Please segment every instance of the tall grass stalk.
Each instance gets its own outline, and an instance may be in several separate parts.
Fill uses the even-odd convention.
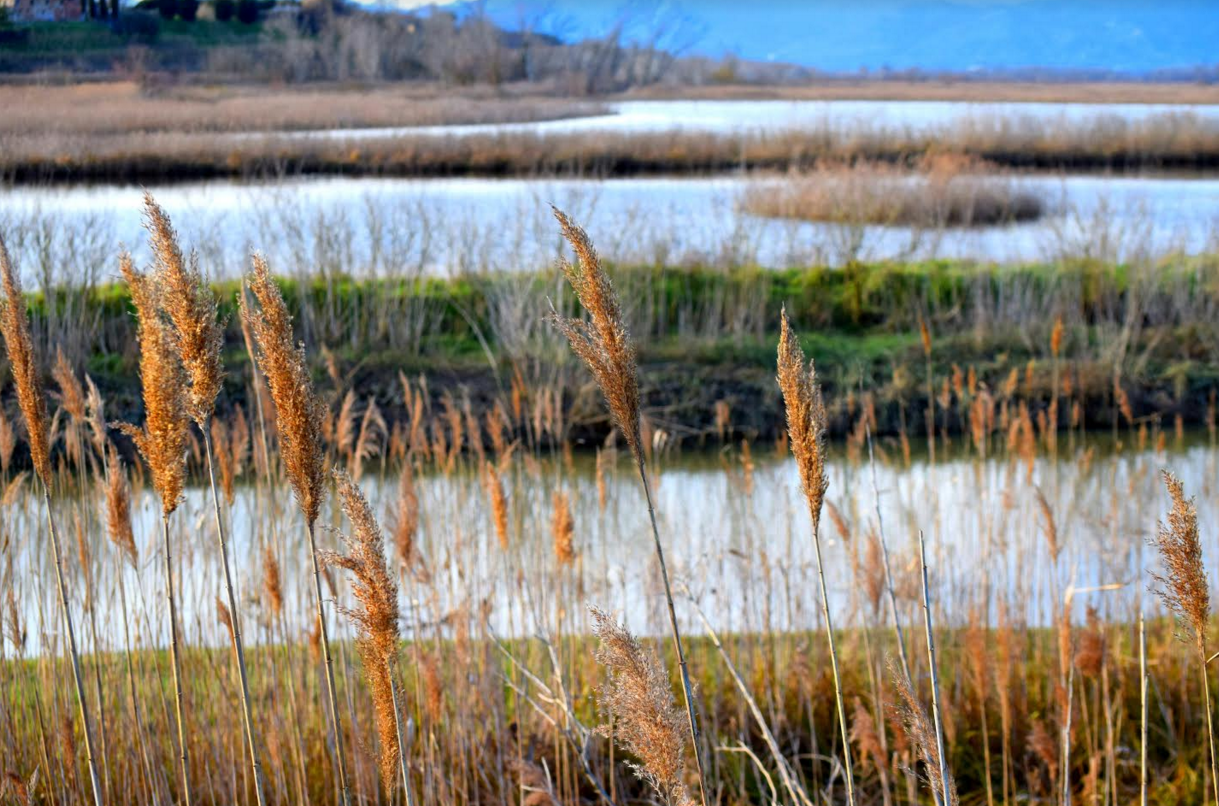
[[[22,413],[26,423],[33,466],[40,483],[55,566],[56,586],[67,636],[79,716],[83,728],[87,764],[95,805],[101,806],[105,799],[94,756],[90,714],[84,691],[79,650],[65,582],[61,542],[52,507],[51,482],[46,405],[20,281],[11,263],[5,242],[0,235],[0,281],[3,285],[4,296],[0,309],[0,323]]]
[[[931,685],[932,707],[939,772],[939,778],[943,785],[942,796],[944,806],[955,806],[951,803],[947,783],[950,779],[945,751],[938,674],[930,600],[929,582],[925,548],[925,539],[923,531],[919,530],[920,567],[922,580],[922,599]]]
[[[325,411],[314,390],[302,347],[294,345],[291,319],[281,293],[271,277],[269,266],[261,256],[253,255],[253,268],[246,281],[258,303],[257,309],[252,306],[244,293],[240,297],[241,315],[253,333],[258,349],[257,359],[267,380],[275,407],[281,452],[286,472],[302,515],[308,539],[318,629],[324,662],[330,721],[334,744],[336,769],[343,806],[349,806],[351,796],[344,755],[338,703],[315,531],[323,496],[325,459],[322,443],[322,423]]]
[[[566,337],[574,351],[588,366],[604,395],[614,420],[631,450],[646,500],[656,555],[665,595],[672,638],[680,669],[685,706],[703,806],[707,806],[707,792],[693,692],[657,522],[640,429],[640,410],[635,353],[615,292],[586,233],[555,207],[554,213],[563,235],[576,253],[577,264],[561,261],[561,268],[583,307],[590,314],[591,322],[563,317],[553,311],[553,322]]]
[[[827,416],[813,361],[807,361],[783,309],[781,316],[781,328],[777,359],[779,384],[785,404],[789,439],[810,513],[823,619],[824,619],[834,685],[837,714],[841,736],[848,804],[855,804],[855,793],[848,728],[832,617],[829,601],[820,536],[821,513],[828,484],[825,473],[825,433]]]

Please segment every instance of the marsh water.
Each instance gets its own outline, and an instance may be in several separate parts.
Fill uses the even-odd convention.
[[[342,271],[357,275],[409,273],[457,274],[470,271],[534,270],[549,264],[560,247],[548,207],[553,202],[584,224],[605,256],[625,262],[766,266],[841,265],[849,259],[873,260],[948,257],[1014,263],[1084,254],[1114,259],[1173,251],[1195,253],[1214,248],[1219,230],[1219,180],[1212,178],[1029,175],[1012,178],[1013,185],[1041,197],[1048,212],[1039,221],[1005,226],[966,228],[914,228],[802,222],[759,218],[743,210],[742,197],[752,187],[770,188],[782,179],[740,176],[595,180],[336,178],[301,178],[270,183],[238,183],[222,180],[148,187],[173,218],[185,242],[198,251],[205,270],[218,277],[240,272],[254,248],[266,252],[277,272]],[[28,268],[49,259],[58,243],[63,264],[112,264],[120,244],[144,256],[140,214],[142,187],[92,185],[61,187],[14,187],[0,195],[0,223],[20,264]],[[72,235],[71,251],[62,245]]]
[[[1219,556],[1218,451],[1206,434],[1188,435],[1179,445],[1169,433],[1162,451],[1100,433],[1061,436],[1057,458],[987,459],[963,442],[940,443],[934,463],[917,444],[908,467],[895,440],[878,441],[874,480],[866,457],[835,445],[828,468],[830,485],[821,533],[831,603],[841,624],[867,624],[876,617],[864,581],[877,560],[867,547],[882,520],[900,606],[914,619],[918,596],[917,536],[924,532],[938,620],[958,625],[980,606],[1043,625],[1062,596],[1119,620],[1131,617],[1146,597],[1146,569],[1155,561],[1146,544],[1168,505],[1158,473],[1170,467],[1197,498],[1205,556],[1214,573]],[[416,476],[420,518],[417,545],[422,564],[401,576],[406,631],[450,633],[483,618],[501,635],[533,635],[553,629],[556,618],[579,619],[587,602],[622,612],[636,631],[661,633],[665,623],[643,496],[626,455],[604,472],[604,507],[591,455],[513,462],[503,475],[510,509],[508,546],[498,543],[482,476],[461,461],[451,473],[425,469]],[[656,500],[671,573],[723,631],[798,631],[819,625],[816,567],[809,516],[793,463],[767,446],[755,446],[747,460],[739,445],[656,456]],[[58,519],[72,549],[69,571],[78,609],[84,600],[74,535],[93,559],[90,583],[100,636],[123,636],[120,603],[126,597],[135,641],[163,645],[166,632],[158,505],[151,493],[143,493],[134,506],[139,566],[126,566],[105,539],[100,493],[57,506]],[[289,495],[271,495],[248,478],[237,486],[226,517],[250,641],[277,638],[260,585],[265,550],[280,558],[290,631],[307,634],[312,591],[306,538]],[[187,642],[220,643],[215,601],[222,593],[210,505],[205,488],[192,487],[171,523],[175,566]],[[34,652],[61,633],[47,541],[20,539],[10,544],[11,573]],[[564,567],[554,557],[551,533],[552,493],[560,488],[571,497],[577,561]],[[397,469],[369,465],[359,482],[388,528],[394,523]],[[8,507],[5,536],[40,534],[41,502],[27,495]],[[341,520],[328,504],[318,534],[323,547],[339,548]],[[1037,489],[1046,495],[1062,555],[1053,564]],[[702,631],[689,605],[678,608],[689,632]],[[349,605],[351,592],[341,583],[326,593]]]

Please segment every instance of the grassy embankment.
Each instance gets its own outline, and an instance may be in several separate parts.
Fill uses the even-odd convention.
[[[1215,260],[1206,257],[1168,259],[1153,267],[1082,263],[1001,267],[946,261],[770,271],[750,268],[716,271],[692,267],[632,267],[613,270],[622,295],[633,301],[626,313],[642,349],[645,408],[651,418],[680,437],[710,434],[728,403],[730,428],[745,436],[774,436],[783,421],[773,370],[779,308],[785,303],[820,371],[831,405],[831,430],[842,435],[851,428],[850,400],[861,387],[877,398],[880,430],[921,429],[928,384],[919,321],[930,325],[934,392],[941,402],[937,429],[960,430],[968,414],[958,403],[985,390],[997,400],[1018,393],[1048,406],[1052,326],[1060,316],[1066,329],[1060,355],[1078,412],[1063,402],[1059,422],[1107,427],[1116,415],[1115,381],[1132,403],[1132,417],[1203,422],[1211,389],[1219,376],[1219,334],[1210,311],[1219,295]],[[520,318],[514,311],[545,311],[547,297],[569,307],[554,274],[471,276],[451,280],[373,281],[339,277],[281,280],[319,376],[339,374],[375,396],[391,421],[404,414],[398,373],[428,376],[434,396],[464,386],[477,403],[505,399],[514,384],[557,389],[571,408],[569,423],[574,439],[603,437],[607,424],[580,371],[568,360],[540,314]],[[118,412],[136,407],[139,393],[129,297],[123,285],[107,285],[87,291],[56,289],[49,304],[41,293],[32,308],[36,327],[90,372]],[[247,361],[235,316],[236,283],[218,286],[234,366]],[[224,400],[242,403],[247,392],[245,371],[233,371]]]

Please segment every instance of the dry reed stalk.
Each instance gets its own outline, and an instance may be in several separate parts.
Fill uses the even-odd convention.
[[[783,309],[781,313],[781,330],[778,348],[778,381],[786,407],[787,431],[810,514],[821,597],[822,614],[824,618],[834,684],[837,714],[843,747],[844,763],[848,803],[855,804],[854,782],[851,762],[849,733],[840,676],[839,663],[820,541],[820,526],[822,507],[828,486],[825,474],[825,432],[827,416],[813,361],[807,361]]]
[[[74,625],[69,605],[60,540],[52,510],[50,489],[51,481],[46,403],[30,331],[25,301],[20,282],[9,256],[4,240],[0,236],[0,282],[3,286],[3,299],[0,303],[0,331],[3,335],[21,411],[25,419],[33,466],[42,483],[43,498],[54,557],[57,590],[67,636],[79,716],[84,732],[86,757],[95,806],[102,806],[104,796],[94,757],[90,713],[84,693],[81,666]]]
[[[221,355],[224,340],[223,329],[218,319],[215,296],[203,280],[194,253],[187,264],[178,244],[177,236],[167,215],[146,191],[144,199],[146,226],[149,232],[156,266],[154,280],[160,289],[159,302],[171,325],[171,337],[189,384],[185,409],[202,433],[208,469],[217,546],[221,556],[233,659],[238,671],[244,730],[258,806],[265,804],[263,779],[253,718],[240,615],[234,590],[226,536],[217,489],[216,472],[217,452],[213,445],[212,427],[215,405],[224,377]]]
[[[281,293],[271,277],[269,266],[260,255],[254,254],[247,284],[259,303],[256,310],[243,293],[241,297],[241,317],[253,334],[258,349],[256,358],[266,377],[275,408],[281,455],[286,473],[303,516],[309,541],[317,616],[317,641],[324,655],[330,715],[342,804],[348,806],[351,799],[343,752],[341,727],[339,723],[337,694],[327,628],[315,529],[323,494],[325,460],[322,433],[325,408],[316,395],[305,359],[304,346],[294,345],[291,319]]]
[[[1145,621],[1141,602],[1138,617],[1138,642],[1140,682],[1140,806],[1147,806],[1147,750],[1148,682]]]
[[[683,718],[676,706],[668,677],[655,653],[646,652],[635,637],[602,610],[590,606],[594,633],[602,644],[594,656],[609,672],[608,682],[599,689],[599,705],[613,723],[612,737],[640,761],[630,765],[640,779],[648,783],[668,806],[691,806],[693,801],[684,782],[685,727]],[[607,725],[598,730],[604,735],[612,735]]]
[[[496,536],[501,549],[505,551],[509,550],[509,515],[507,499],[503,483],[499,473],[493,463],[487,463],[485,470],[484,484],[491,501],[491,515]]]
[[[125,253],[120,256],[120,270],[128,285],[137,314],[137,338],[140,348],[139,361],[145,411],[145,423],[142,430],[124,422],[114,425],[132,439],[149,468],[154,486],[161,500],[161,518],[167,603],[170,610],[171,652],[180,761],[184,802],[189,806],[192,800],[189,778],[189,754],[186,737],[176,597],[174,592],[172,554],[169,532],[169,519],[180,503],[184,484],[187,435],[189,426],[186,408],[186,377],[167,325],[160,315],[160,288],[156,281],[135,268],[129,255]]]
[[[353,593],[361,605],[360,611],[347,611],[360,629],[357,645],[373,697],[376,725],[381,747],[380,769],[385,786],[390,790],[400,769],[407,806],[411,806],[413,799],[394,678],[399,637],[398,587],[389,571],[385,555],[383,534],[364,495],[345,472],[335,469],[334,476],[342,508],[353,528],[353,537],[343,538],[349,553],[322,552],[323,563],[345,568],[354,575]]]
[[[948,769],[944,745],[944,734],[938,678],[938,668],[935,649],[930,600],[928,572],[926,560],[924,535],[921,529],[919,535],[920,562],[922,581],[922,601],[924,616],[932,699],[932,708],[936,746],[936,760],[939,766],[939,777],[944,806],[954,806],[956,798],[951,776]]]
[[[708,637],[719,653],[729,673],[745,701],[771,754],[779,773],[780,779],[793,801],[804,806],[812,806],[812,803],[781,750],[776,739],[761,710],[735,666],[710,622],[687,588],[686,595],[690,598],[695,610],[707,633]]]
[[[680,671],[689,731],[694,754],[702,806],[707,806],[707,792],[694,697],[659,532],[641,432],[641,420],[635,351],[614,289],[587,234],[564,213],[551,207],[562,233],[576,254],[577,262],[561,261],[560,267],[591,321],[562,317],[552,308],[552,321],[568,340],[573,350],[587,365],[605,398],[613,420],[631,450],[645,495],[656,555],[665,593],[671,633]]]
[[[1167,471],[1163,471],[1163,480],[1173,502],[1166,523],[1158,526],[1155,542],[1166,574],[1150,574],[1159,586],[1156,591],[1168,609],[1190,628],[1204,686],[1210,759],[1214,796],[1219,804],[1219,767],[1217,763],[1206,649],[1207,629],[1210,612],[1209,584],[1203,561],[1196,507],[1192,498],[1186,499],[1181,481]]]

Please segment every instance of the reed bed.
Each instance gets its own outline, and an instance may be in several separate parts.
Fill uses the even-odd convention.
[[[974,227],[1004,225],[1036,220],[1045,213],[1048,203],[1037,194],[1020,188],[1012,179],[990,173],[986,167],[966,159],[937,157],[923,160],[912,170],[896,170],[891,166],[862,162],[844,166],[822,165],[794,176],[778,188],[768,185],[751,188],[743,197],[744,210],[763,217],[884,226],[912,226],[933,229],[945,227]]]
[[[949,154],[1011,168],[1050,171],[1213,170],[1219,162],[1219,124],[1191,113],[1166,113],[1135,121],[1103,116],[1083,121],[969,118],[927,131],[894,128],[862,129],[829,120],[813,127],[756,134],[721,134],[706,132],[626,132],[600,131],[545,134],[506,131],[455,137],[405,133],[389,137],[298,137],[283,135],[217,137],[212,131],[142,131],[96,136],[66,132],[11,133],[0,136],[0,177],[11,183],[106,181],[136,183],[228,177],[245,179],[320,174],[423,177],[442,176],[597,176],[604,177],[716,173],[741,169],[796,170],[860,159],[908,166],[934,154]]]
[[[45,498],[26,467],[31,439],[6,415],[0,419],[0,577],[4,607],[0,662],[0,743],[5,797],[18,802],[199,802],[480,804],[903,803],[1122,802],[1204,802],[1216,796],[1208,736],[1210,592],[1219,461],[1213,401],[1197,430],[1167,410],[1121,402],[1125,381],[1107,376],[1114,416],[1096,423],[1076,415],[1082,389],[1071,367],[1081,332],[1052,316],[1034,336],[1038,362],[1007,374],[937,363],[945,349],[943,321],[923,316],[906,325],[935,397],[929,434],[916,433],[926,401],[882,397],[871,385],[820,385],[835,374],[798,293],[787,298],[771,403],[787,425],[768,439],[742,438],[739,405],[717,406],[718,429],[695,438],[649,396],[648,328],[634,326],[637,286],[605,270],[584,231],[559,217],[577,259],[550,288],[557,321],[579,358],[552,334],[549,358],[583,383],[562,387],[526,384],[524,366],[504,372],[498,393],[479,398],[403,371],[391,396],[363,387],[350,359],[300,346],[283,287],[260,258],[241,288],[206,289],[191,273],[190,253],[148,203],[162,262],[125,272],[136,298],[145,395],[133,428],[107,427],[116,405],[67,354],[30,363],[51,394],[24,397],[27,411],[45,407]],[[571,425],[597,411],[606,423],[590,452]],[[42,536],[48,511],[76,551],[53,552]],[[243,313],[220,342],[214,332],[240,298]],[[73,653],[60,605],[82,626]],[[824,438],[835,417],[850,424],[843,441]],[[132,435],[148,462],[123,463]],[[184,284],[168,282],[182,260]]]

